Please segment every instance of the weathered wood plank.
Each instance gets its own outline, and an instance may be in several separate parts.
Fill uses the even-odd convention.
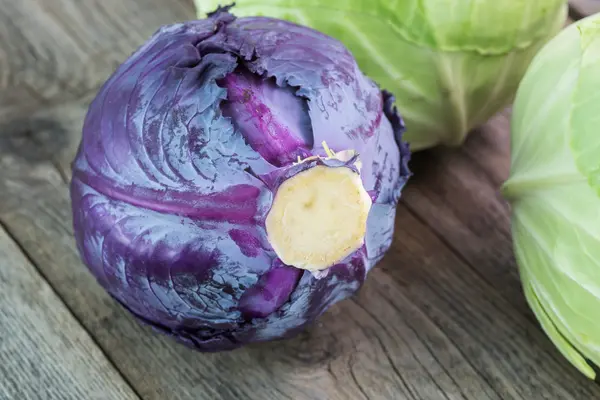
[[[105,357],[90,337],[2,228],[0,226],[0,398],[20,400],[35,399],[77,400],[86,399],[138,399],[136,395]]]
[[[315,399],[587,399],[600,396],[600,388],[582,377],[563,360],[532,319],[524,316],[523,300],[510,301],[500,287],[484,278],[445,245],[421,220],[434,220],[428,213],[436,208],[421,209],[419,219],[403,206],[399,209],[396,238],[393,248],[356,298],[333,307],[318,323],[293,340],[256,346],[221,354],[197,354],[141,327],[101,290],[79,261],[71,235],[69,202],[66,185],[52,165],[65,163],[72,155],[78,135],[78,115],[86,107],[75,103],[70,110],[65,106],[32,115],[31,119],[9,124],[0,139],[12,143],[12,151],[0,154],[0,219],[43,270],[48,279],[108,355],[142,396],[149,399],[169,398],[178,399],[200,398],[213,399]],[[491,257],[490,269],[500,271],[515,266],[505,259]],[[409,187],[407,193],[423,191],[431,178],[418,177]],[[478,179],[472,193],[494,191],[488,179]],[[439,156],[425,154],[433,165],[454,152],[442,151]],[[505,288],[520,298],[518,281]],[[492,247],[506,236],[488,235]],[[29,127],[25,140],[16,127]],[[446,194],[431,192],[432,204],[443,202],[433,197]],[[474,175],[465,165],[463,174]],[[470,206],[482,200],[476,195]]]
[[[509,210],[498,189],[503,181],[509,176],[509,115],[505,112],[499,114],[479,129],[471,134],[462,148],[449,150],[438,148],[415,154],[411,166],[415,174],[412,182],[405,192],[402,202],[411,210],[469,265],[518,309],[529,314],[529,308],[521,293],[520,279],[513,254],[509,220]]]
[[[162,25],[194,18],[193,4],[188,0],[169,0],[166,7],[164,0],[87,0],[83,1],[63,0],[0,0],[0,118],[23,116],[47,104],[53,104],[78,98],[87,93],[92,92],[102,83],[120,62]]]

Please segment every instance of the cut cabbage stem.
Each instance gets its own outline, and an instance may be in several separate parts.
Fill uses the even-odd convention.
[[[281,261],[288,265],[311,271],[323,270],[341,261],[363,245],[366,232],[367,219],[372,203],[371,199],[364,187],[359,173],[345,166],[335,167],[317,165],[286,180],[278,189],[271,209],[266,220],[267,233],[271,244]]]

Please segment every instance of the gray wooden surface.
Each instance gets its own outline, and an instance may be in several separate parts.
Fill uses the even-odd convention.
[[[416,154],[412,166],[416,175],[404,193],[398,212],[394,246],[356,296],[335,306],[304,333],[288,341],[254,346],[221,354],[195,353],[139,325],[98,286],[78,258],[72,236],[68,191],[69,165],[79,140],[82,120],[89,100],[118,63],[161,25],[195,17],[190,0],[0,0],[0,399],[295,399],[407,399],[411,400],[600,399],[600,387],[582,376],[564,360],[543,333],[524,300],[512,252],[508,211],[496,188],[508,176],[508,109],[473,134],[463,148],[451,151],[438,149]]]
[[[138,398],[89,335],[31,263],[4,231],[0,230],[0,399],[98,399],[112,398],[119,399],[134,399]]]

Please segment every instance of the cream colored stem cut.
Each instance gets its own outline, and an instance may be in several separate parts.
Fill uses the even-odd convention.
[[[288,265],[312,271],[323,270],[339,262],[363,245],[366,231],[367,220],[372,202],[361,181],[360,175],[346,167],[335,167],[317,166],[300,173],[284,182],[277,192],[271,209],[266,220],[266,229],[271,244],[281,261]]]

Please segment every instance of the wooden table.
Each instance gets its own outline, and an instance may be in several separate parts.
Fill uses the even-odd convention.
[[[0,399],[261,399],[410,399],[494,399],[600,399],[600,386],[587,380],[565,361],[540,329],[524,299],[511,247],[508,209],[496,190],[509,171],[508,109],[475,132],[462,149],[429,151],[415,155],[412,167],[416,175],[404,192],[398,211],[394,246],[355,297],[336,305],[302,335],[284,342],[256,345],[223,354],[203,354],[191,351],[139,325],[98,286],[80,261],[73,241],[67,182],[86,107],[99,86],[119,63],[161,25],[195,17],[190,0],[0,0]],[[594,7],[598,2],[574,2]]]

